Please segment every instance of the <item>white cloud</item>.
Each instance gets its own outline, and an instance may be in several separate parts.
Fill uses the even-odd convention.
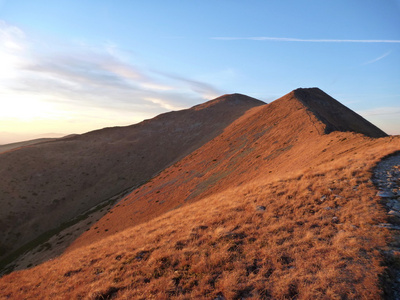
[[[303,39],[297,38],[275,37],[266,37],[260,36],[262,37],[213,37],[210,39],[219,40],[245,40],[264,41],[287,42],[302,42],[323,43],[400,43],[400,40],[368,40],[346,39]]]
[[[180,76],[164,72],[158,72],[156,73],[166,78],[172,79],[172,80],[177,82],[180,86],[185,86],[190,90],[195,93],[201,95],[205,99],[211,99],[220,96],[221,92],[213,86],[207,83],[191,79],[184,78]]]
[[[15,77],[17,72],[17,68],[27,60],[24,54],[26,46],[24,42],[25,38],[24,34],[21,30],[14,26],[9,26],[4,22],[0,20],[0,78],[3,82],[4,85],[4,80]]]
[[[175,110],[190,106],[214,97],[220,95],[217,89],[206,83],[136,66],[131,61],[130,55],[122,55],[117,46],[111,43],[98,47],[82,43],[63,43],[33,40],[20,29],[0,20],[0,78],[2,82],[0,89],[0,100],[3,110],[2,117],[16,122],[31,119],[64,119],[70,123],[73,119],[83,121],[85,117],[99,120],[103,118],[109,127],[109,117],[105,115],[115,114],[116,121],[115,125],[127,124],[137,116],[147,118],[168,110]],[[47,43],[51,44],[51,48],[43,46]]]
[[[185,108],[183,107],[176,107],[171,105],[167,102],[165,100],[152,97],[146,97],[145,99],[155,104],[159,105],[164,108],[168,110],[177,110]]]
[[[380,56],[372,60],[366,62],[361,65],[366,65],[374,63],[386,57],[391,54],[392,51],[389,51]]]
[[[1,20],[0,21],[0,41],[1,41],[0,45],[5,46],[8,48],[13,49],[19,49],[21,48],[20,41],[21,39],[25,38],[25,36],[24,32],[20,29],[18,27],[9,25],[5,22]]]
[[[29,37],[19,28],[0,21],[0,107],[0,132],[8,132],[15,133],[15,141],[22,137],[28,139],[45,132],[58,132],[62,134],[79,133],[108,126],[129,125],[154,116],[165,111],[186,108],[212,98],[221,94],[214,87],[206,83],[136,66],[132,62],[132,53],[121,52],[116,45],[109,43],[101,47],[80,43],[69,43],[54,41],[43,41]]]

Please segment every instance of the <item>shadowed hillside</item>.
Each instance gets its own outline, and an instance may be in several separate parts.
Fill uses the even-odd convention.
[[[24,244],[46,232],[59,226],[123,191],[142,184],[170,164],[180,159],[222,132],[224,128],[250,108],[264,103],[253,98],[238,94],[223,96],[193,108],[176,112],[166,113],[132,126],[107,128],[64,139],[33,145],[0,154],[0,233],[0,259],[5,257]]]
[[[360,116],[349,109],[333,98],[317,88],[312,88],[308,89],[298,89],[294,91],[296,98],[300,100],[319,120],[326,124],[325,133],[329,133],[335,131],[351,131],[361,133],[370,137],[382,137],[387,136],[387,134]]]
[[[378,225],[387,221],[387,215],[371,179],[373,168],[380,159],[400,149],[400,137],[390,137],[318,89],[298,89],[271,103],[251,108],[208,141],[160,172],[149,181],[128,194],[111,210],[71,245],[67,252],[60,257],[33,268],[3,276],[0,280],[0,295],[6,298],[28,297],[32,298],[145,299],[379,299],[384,296],[380,280],[384,273],[382,250],[387,246],[390,230]]]

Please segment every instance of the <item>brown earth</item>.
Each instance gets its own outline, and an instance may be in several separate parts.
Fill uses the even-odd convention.
[[[240,94],[223,96],[193,108],[175,112],[166,113],[132,126],[107,128],[67,138],[20,148],[0,154],[0,233],[0,260],[7,261],[7,256],[28,242],[40,238],[93,207],[123,191],[142,184],[169,165],[183,157],[221,133],[224,128],[250,108],[264,104],[260,101]]]
[[[208,142],[161,172],[128,195],[86,233],[76,240],[64,255],[34,268],[4,276],[0,280],[0,294],[3,298],[102,299],[311,299],[378,299],[385,296],[381,286],[384,273],[382,249],[386,247],[390,237],[388,229],[376,225],[386,222],[387,216],[371,179],[373,168],[380,159],[400,149],[400,137],[390,137],[319,90],[315,89],[299,89],[269,104],[252,108]],[[331,115],[336,110],[342,114]]]

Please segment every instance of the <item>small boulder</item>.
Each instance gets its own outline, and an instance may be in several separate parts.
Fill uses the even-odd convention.
[[[400,212],[394,210],[390,210],[388,213],[388,215],[399,217],[400,217]]]
[[[394,197],[394,194],[392,192],[388,191],[378,191],[377,194],[377,196],[384,198],[390,198]]]

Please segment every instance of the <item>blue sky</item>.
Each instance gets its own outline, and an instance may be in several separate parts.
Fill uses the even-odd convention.
[[[390,134],[400,134],[400,0],[264,1],[181,0],[177,1],[118,1],[91,0],[81,1],[39,1],[0,0],[0,102],[0,144],[44,135],[78,133],[109,126],[132,124],[166,111],[187,108],[226,93],[241,93],[269,102],[299,87],[318,87],[366,118]]]

